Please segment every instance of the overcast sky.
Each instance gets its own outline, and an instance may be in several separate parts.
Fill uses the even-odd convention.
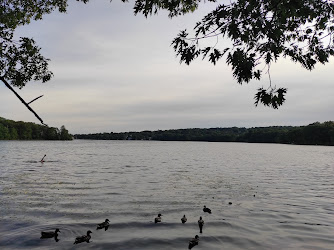
[[[261,81],[252,81],[248,84],[239,85],[232,75],[231,68],[222,60],[215,66],[207,61],[199,59],[188,66],[180,63],[170,44],[179,31],[186,28],[191,29],[207,13],[214,8],[215,4],[207,3],[203,5],[194,13],[170,19],[164,11],[146,19],[141,15],[133,16],[133,3],[123,3],[119,1],[99,0],[84,4],[72,0],[66,14],[53,12],[42,20],[20,28],[15,35],[33,37],[40,46],[44,55],[51,59],[50,68],[55,75],[48,83],[32,82],[18,92],[27,102],[41,95],[45,95],[30,105],[49,126],[58,127],[64,125],[72,133],[117,132],[183,128],[238,127],[250,127],[284,125],[305,125],[317,121],[321,122],[334,120],[334,83],[333,77],[334,63],[333,59],[326,66],[318,65],[315,70],[310,72],[288,60],[280,59],[271,69],[272,82],[279,87],[288,87],[287,102],[277,110],[262,106],[254,107],[254,98],[257,88],[270,86],[268,76],[264,75]],[[12,120],[19,120],[40,123],[33,115],[4,85],[0,83],[0,116]],[[220,43],[229,43],[220,39]]]

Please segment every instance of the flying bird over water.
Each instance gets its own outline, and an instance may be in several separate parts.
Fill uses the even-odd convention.
[[[155,219],[155,223],[161,222],[162,220],[161,216],[163,215],[159,214],[158,215]]]
[[[204,205],[203,211],[208,213],[211,214],[211,209],[208,208]]]
[[[108,228],[109,226],[109,219],[106,219],[105,222],[103,222],[99,224],[97,224],[97,229],[96,227],[97,230],[105,228],[105,232]]]
[[[93,232],[89,231],[91,230],[87,231],[87,235],[80,236],[76,237],[74,244],[76,244],[80,243],[85,242],[89,243],[89,241],[91,238],[90,234]]]
[[[201,216],[198,221],[198,224],[200,229],[200,233],[202,233],[202,229],[204,224],[204,221]]]
[[[199,241],[199,236],[197,235],[196,234],[195,238],[191,239],[189,242],[188,249],[192,249],[194,246],[198,245]]]
[[[181,218],[181,222],[184,224],[187,220],[187,219],[185,215]]]

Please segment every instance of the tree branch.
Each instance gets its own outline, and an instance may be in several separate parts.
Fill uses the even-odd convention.
[[[36,100],[44,96],[42,95],[34,99],[28,103],[26,104],[30,104]]]
[[[16,93],[16,92],[3,77],[0,77],[0,79],[6,86],[6,87],[10,89],[23,104],[28,108],[43,125],[45,125],[43,121],[33,109],[23,100],[21,96]]]

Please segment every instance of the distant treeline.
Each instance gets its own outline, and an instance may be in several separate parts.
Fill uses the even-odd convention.
[[[198,128],[188,129],[163,130],[153,131],[110,133],[80,134],[73,135],[75,139],[113,140],[147,140],[170,141],[198,141],[221,142],[238,142],[261,143],[279,143],[288,144],[311,145],[334,145],[334,121],[330,121],[322,123],[317,122],[306,126],[274,126],[270,127],[240,128],[235,127],[227,128],[216,128],[202,129]]]
[[[65,126],[61,126],[60,130],[57,128],[40,125],[33,123],[29,122],[17,121],[8,120],[4,118],[0,117],[0,140],[72,140],[72,134],[71,136]]]

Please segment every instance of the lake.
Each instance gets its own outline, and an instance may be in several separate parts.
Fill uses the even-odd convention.
[[[128,141],[111,141],[75,140],[71,141],[0,141],[0,249],[73,249],[78,247],[88,249],[155,249],[188,249],[188,241],[198,233],[200,240],[194,250],[209,249],[334,249],[334,147],[266,144],[190,142]],[[59,241],[52,239],[40,239],[41,231],[51,231],[60,228]],[[73,244],[76,236],[83,235],[89,230],[93,231],[90,243]],[[110,222],[109,230],[96,230],[96,225],[108,218]],[[197,222],[201,215],[204,221],[203,233],[199,233]],[[158,213],[162,214],[162,222],[155,224],[154,219]],[[203,213],[204,204],[212,210],[212,214]],[[185,214],[188,220],[185,224],[181,224],[181,217]],[[44,164],[38,161],[46,154]]]

